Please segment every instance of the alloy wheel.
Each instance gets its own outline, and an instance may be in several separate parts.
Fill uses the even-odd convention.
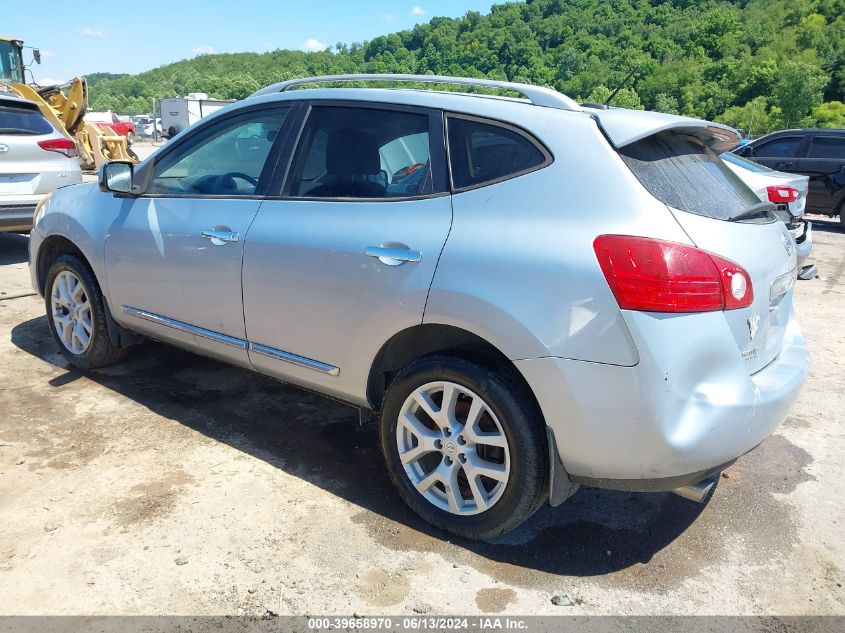
[[[474,515],[488,510],[501,498],[510,477],[510,451],[503,428],[490,407],[482,398],[467,388],[452,382],[442,381],[428,383],[414,390],[402,406],[396,426],[396,440],[400,460],[411,483],[423,497],[438,508],[456,515]]]
[[[66,349],[76,355],[83,354],[89,346],[93,330],[93,320],[90,300],[80,279],[72,272],[65,270],[57,275],[53,282],[51,293],[51,309],[54,328],[59,338]]]

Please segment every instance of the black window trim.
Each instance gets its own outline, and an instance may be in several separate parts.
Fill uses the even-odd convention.
[[[298,130],[291,136],[292,140],[286,149],[284,166],[280,161],[277,167],[279,173],[272,178],[272,189],[280,194],[267,194],[266,199],[271,200],[311,201],[357,203],[390,203],[437,198],[450,195],[450,180],[448,176],[448,160],[443,113],[441,109],[390,102],[343,99],[322,98],[302,100],[301,118],[298,122]],[[295,196],[291,195],[293,161],[298,149],[307,123],[312,111],[316,107],[334,107],[365,108],[379,110],[388,110],[426,115],[429,121],[429,146],[434,192],[423,194],[370,198]],[[276,186],[281,182],[281,187]]]
[[[294,127],[299,103],[285,100],[261,103],[238,108],[225,114],[203,122],[176,143],[168,143],[159,154],[144,160],[135,170],[135,179],[144,179],[144,190],[152,182],[154,165],[168,155],[187,145],[196,145],[208,137],[209,129],[222,123],[254,112],[287,109],[280,131],[273,143],[258,179],[255,193],[250,195],[175,193],[151,193],[144,191],[137,194],[114,193],[115,197],[141,198],[192,199],[263,200],[267,198],[266,192],[272,181],[272,177],[287,139]]]
[[[554,163],[554,157],[552,153],[543,142],[530,132],[523,128],[511,123],[488,117],[450,111],[444,112],[445,122],[446,146],[449,170],[449,183],[452,194],[461,193],[496,184],[526,175],[545,168]],[[454,186],[451,161],[448,132],[450,118],[454,118],[472,121],[487,125],[504,128],[521,136],[534,145],[543,155],[544,161],[536,166],[508,174],[501,177],[464,187],[458,188]]]

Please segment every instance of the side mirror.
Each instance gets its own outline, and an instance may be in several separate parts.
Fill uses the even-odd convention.
[[[39,49],[33,49],[33,56],[34,60],[37,64],[41,64],[41,54]]]
[[[113,161],[102,164],[99,171],[99,187],[101,191],[128,194],[132,192],[133,181],[134,163],[126,161]]]

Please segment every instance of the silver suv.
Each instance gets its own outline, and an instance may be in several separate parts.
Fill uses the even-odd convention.
[[[71,365],[88,370],[116,362],[142,337],[157,339],[329,395],[378,414],[385,463],[403,500],[430,523],[467,538],[491,538],[518,526],[545,502],[560,504],[581,485],[633,491],[669,491],[702,500],[715,474],[764,440],[783,421],[808,371],[809,357],[791,306],[797,264],[794,243],[783,224],[717,157],[737,141],[736,131],[714,123],[649,112],[583,107],[553,90],[527,85],[444,77],[359,75],[296,80],[269,87],[195,124],[141,164],[107,163],[98,182],[62,189],[40,207],[30,245],[32,284],[44,297],[52,334]],[[427,90],[340,88],[288,90],[301,84],[348,81],[418,81],[489,87],[519,93],[521,98]]]

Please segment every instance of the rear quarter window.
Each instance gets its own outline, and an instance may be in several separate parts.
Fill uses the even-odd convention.
[[[652,195],[671,207],[710,218],[729,220],[759,203],[757,196],[740,178],[729,169],[715,153],[704,145],[698,138],[678,133],[662,132],[621,148],[619,152],[623,160],[642,184]]]
[[[809,158],[828,158],[845,160],[845,137],[841,138],[835,137],[820,137],[818,136],[813,138],[809,152]]]
[[[551,154],[527,133],[503,124],[449,115],[448,120],[449,157],[453,188],[457,190],[463,190],[497,182],[522,175],[543,167],[551,162]]]
[[[0,134],[15,135],[43,135],[52,133],[54,131],[52,126],[46,118],[38,111],[20,108],[0,106]]]

